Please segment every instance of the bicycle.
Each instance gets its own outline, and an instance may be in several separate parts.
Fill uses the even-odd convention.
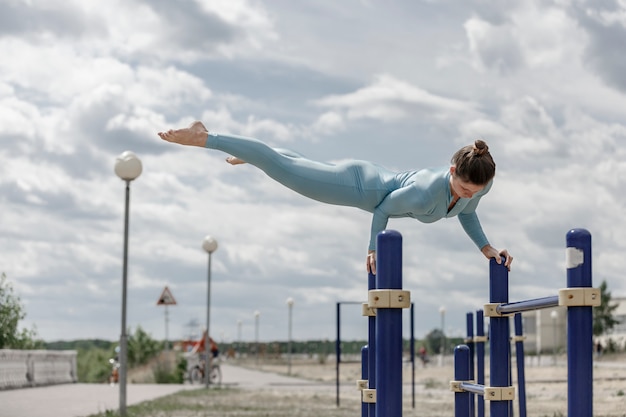
[[[189,380],[191,384],[198,384],[206,382],[205,379],[205,364],[203,360],[200,363],[191,368],[189,372]],[[220,366],[217,358],[213,358],[211,362],[210,368],[209,379],[209,384],[217,385],[221,385],[222,379],[222,375]]]

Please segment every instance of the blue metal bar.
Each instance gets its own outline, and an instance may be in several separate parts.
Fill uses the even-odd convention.
[[[376,321],[376,415],[383,417],[402,417],[402,309],[396,308],[377,308]],[[377,237],[377,268],[376,285],[377,289],[402,289],[402,236],[397,231],[386,230],[379,233]]]
[[[335,347],[336,361],[336,406],[339,407],[340,405],[340,373],[341,351],[341,344],[340,321],[341,303],[337,301],[336,306],[336,343]]]
[[[510,314],[519,313],[525,311],[542,309],[547,308],[555,307],[559,305],[559,299],[558,295],[556,296],[552,296],[509,303],[499,305],[496,309],[498,313],[505,314]]]
[[[485,389],[484,385],[477,384],[468,382],[464,382],[460,384],[461,388],[468,392],[479,395],[484,396],[485,390]]]
[[[476,342],[476,369],[477,383],[484,385],[485,381],[485,342],[481,341]],[[482,310],[476,310],[476,335],[479,337],[485,337],[484,328],[484,314]],[[485,417],[485,409],[484,411],[485,404],[484,397],[479,397],[477,400],[477,417]]]
[[[376,389],[376,357],[377,353],[376,336],[376,330],[375,326],[376,322],[376,316],[368,316],[368,347],[370,352],[368,359],[368,388],[372,389]],[[368,290],[376,289],[376,275],[369,273],[368,276]],[[369,417],[376,417],[376,403],[368,403],[368,409]]]
[[[568,357],[568,417],[574,417],[593,416],[593,358],[592,307],[577,306],[568,308],[567,331]],[[566,235],[567,257],[567,287],[592,287],[592,278],[591,235],[586,229],[572,229]]]
[[[368,346],[366,345],[361,348],[361,380],[368,380]],[[368,417],[369,415],[368,411],[369,407],[368,408],[369,403],[363,402],[363,393],[361,396],[362,403],[361,401],[361,417]]]
[[[474,368],[475,344],[473,340],[474,334],[474,328],[473,313],[469,311],[466,315],[466,325],[467,345],[469,349],[470,355],[470,379],[473,380],[475,375]],[[471,395],[470,398],[470,416],[475,416],[475,396]]]
[[[527,417],[526,402],[525,370],[524,355],[524,345],[523,340],[516,340],[515,344],[517,367],[518,397],[519,413],[519,417]],[[521,338],[523,335],[522,316],[520,312],[514,315],[514,321],[515,335]]]
[[[470,354],[468,346],[464,345],[459,345],[454,350],[454,377],[456,381],[470,381]],[[471,395],[470,392],[455,392],[455,417],[470,417],[470,399]]]
[[[505,387],[509,385],[510,367],[510,336],[509,321],[508,317],[490,317],[490,385],[493,387]],[[499,265],[493,257],[490,261],[490,303],[508,303],[509,299],[508,270],[504,265],[504,258]],[[508,417],[510,410],[510,401],[490,401],[490,417]]]

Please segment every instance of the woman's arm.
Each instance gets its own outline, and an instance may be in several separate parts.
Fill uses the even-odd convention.
[[[430,194],[418,192],[411,186],[407,186],[393,191],[374,209],[371,226],[370,237],[366,262],[367,271],[373,274],[376,274],[376,256],[375,252],[377,235],[386,228],[389,217],[406,215],[422,211],[427,212],[430,203],[424,197]]]
[[[499,265],[502,261],[500,257],[505,256],[505,265],[510,271],[510,266],[513,258],[506,249],[499,251],[497,249],[490,245],[482,229],[482,227],[475,211],[482,196],[488,192],[492,183],[490,182],[481,193],[468,204],[458,216],[460,223],[467,234],[481,251],[487,259],[494,258]]]

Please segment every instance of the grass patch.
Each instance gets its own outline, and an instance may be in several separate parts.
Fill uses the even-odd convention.
[[[300,417],[318,417],[322,415],[329,417],[345,417],[358,415],[360,409],[355,401],[348,407],[344,406],[337,408],[335,404],[334,397],[311,392],[293,391],[254,391],[229,388],[217,388],[208,390],[202,389],[183,391],[151,401],[127,407],[126,417]],[[117,410],[107,410],[106,412],[92,415],[88,417],[121,417]]]

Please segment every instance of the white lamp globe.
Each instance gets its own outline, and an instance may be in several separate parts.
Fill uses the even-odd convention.
[[[142,170],[142,166],[141,162],[138,158],[133,152],[129,151],[125,151],[116,158],[114,170],[117,176],[122,179],[127,181],[131,181],[137,178],[141,174]]]
[[[212,237],[210,236],[206,236],[203,241],[202,243],[202,247],[205,251],[209,253],[209,254],[214,252],[218,248],[218,244],[216,240]]]

